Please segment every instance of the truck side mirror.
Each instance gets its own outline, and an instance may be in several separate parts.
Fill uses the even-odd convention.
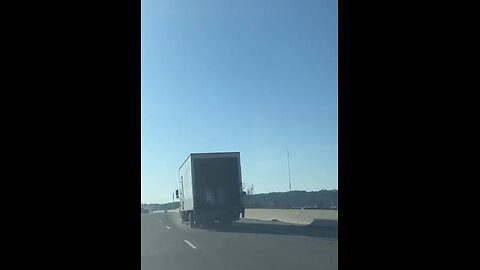
[[[176,196],[176,198],[179,198],[179,192],[178,188],[175,192]]]

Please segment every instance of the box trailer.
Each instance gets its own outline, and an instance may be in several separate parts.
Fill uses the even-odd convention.
[[[242,191],[242,182],[240,156],[240,152],[224,152],[220,153],[191,153],[179,168],[179,189],[175,192],[180,201],[180,207],[179,209],[181,220],[185,222],[189,221],[191,227],[198,225],[207,225],[213,222],[218,221],[227,225],[235,220],[239,220],[240,215],[244,216],[244,207],[242,198],[244,194]]]

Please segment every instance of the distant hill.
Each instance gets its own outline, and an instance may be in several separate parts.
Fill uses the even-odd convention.
[[[302,208],[317,209],[338,209],[338,190],[324,190],[308,192],[304,191],[277,192],[262,194],[247,195],[246,208],[251,208],[290,209],[298,209]]]
[[[335,190],[327,190],[313,191],[309,192],[305,191],[276,192],[259,194],[248,195],[245,202],[247,208],[257,208],[280,209],[338,209],[338,190],[334,189]],[[169,202],[171,203],[159,204],[142,204],[141,207],[149,210],[150,212],[155,211],[178,209],[180,205],[180,202]]]

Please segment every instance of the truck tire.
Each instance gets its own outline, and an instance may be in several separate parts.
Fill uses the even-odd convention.
[[[213,227],[214,225],[214,221],[213,220],[209,220],[205,222],[205,226],[209,228]]]
[[[184,222],[188,221],[188,213],[187,213],[183,211],[181,212],[180,213],[181,221]]]
[[[222,220],[221,222],[223,226],[230,226],[232,224],[232,220],[228,220],[230,219],[226,220]]]
[[[194,213],[192,210],[189,214],[189,224],[190,228],[193,228],[195,226],[195,222]]]

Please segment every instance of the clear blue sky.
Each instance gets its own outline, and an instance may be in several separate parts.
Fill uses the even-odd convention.
[[[255,193],[288,191],[287,147],[290,152],[292,190],[305,190],[310,191],[338,188],[337,159],[338,155],[337,124],[338,93],[337,72],[337,1],[317,0],[142,0],[141,31],[141,84],[141,140],[141,199],[143,203],[164,203],[172,200],[172,192],[178,188],[178,169],[190,152],[237,151],[241,153],[243,181],[255,185]]]

